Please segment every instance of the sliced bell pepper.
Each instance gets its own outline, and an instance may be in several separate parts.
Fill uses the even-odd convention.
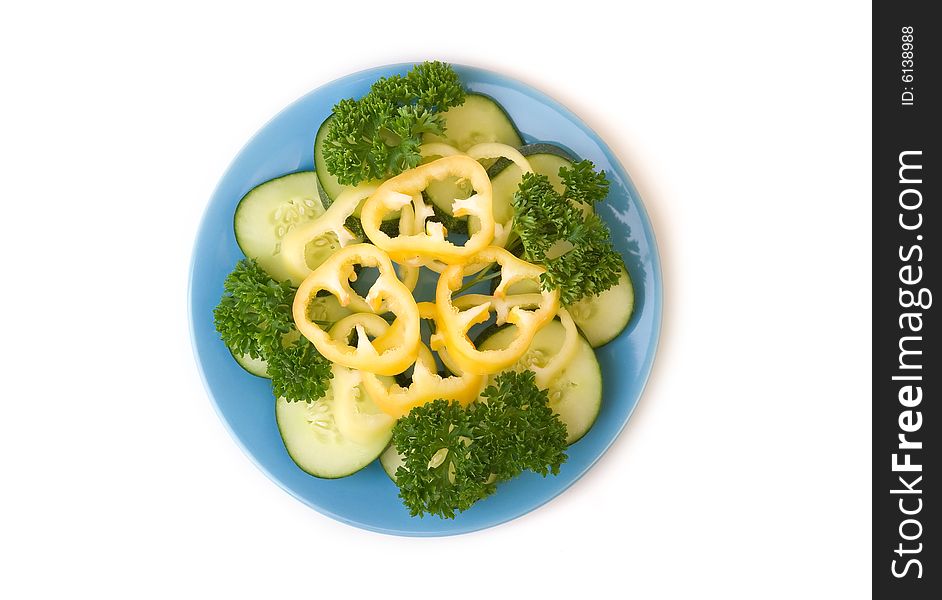
[[[400,279],[407,288],[413,292],[417,284],[420,272],[420,267],[416,265],[402,264],[397,264],[396,269]],[[415,214],[412,205],[406,205],[402,207],[399,223],[399,229],[400,235],[405,234],[413,234],[415,225]]]
[[[296,294],[293,305],[293,316],[298,330],[311,341],[325,358],[341,365],[382,375],[394,375],[402,372],[415,361],[419,350],[419,312],[411,292],[397,277],[389,257],[377,247],[369,244],[356,244],[342,248],[304,279]],[[358,336],[357,346],[350,346],[346,338],[337,339],[309,318],[307,306],[320,290],[326,290],[337,297],[341,306],[348,306],[360,312],[380,314],[391,311],[396,317],[381,343],[371,342],[365,334]],[[379,275],[364,299],[349,284],[356,276],[352,267],[357,264],[378,268]]]
[[[505,158],[511,161],[524,173],[532,173],[533,169],[528,160],[514,147],[497,142],[484,142],[471,147],[466,151],[469,156],[477,160],[496,158]],[[506,247],[513,228],[513,217],[504,223],[495,222],[494,229],[494,239],[490,242],[492,246]],[[477,224],[469,224],[469,230],[473,233]]]
[[[513,162],[524,173],[530,173],[534,171],[527,158],[522,155],[519,150],[509,145],[497,142],[483,142],[470,147],[466,152],[467,155],[476,160],[490,159],[495,158],[505,158]]]
[[[579,333],[574,321],[567,310],[560,305],[557,313],[566,335],[560,347],[556,350],[551,359],[542,366],[527,361],[529,350],[529,346],[518,361],[516,367],[521,364],[535,373],[535,382],[538,388],[547,389],[553,380],[572,360],[578,348]],[[454,306],[459,310],[467,310],[489,302],[495,311],[497,324],[506,324],[509,311],[514,307],[537,307],[542,300],[542,296],[536,292],[529,294],[515,294],[501,299],[490,296],[477,294],[465,294],[454,299]],[[430,343],[433,349],[444,344],[444,336],[433,334]],[[443,348],[438,352],[448,367]]]
[[[514,283],[528,279],[539,282],[544,269],[517,258],[505,249],[492,246],[476,255],[473,262],[498,263],[501,267],[501,277],[492,297],[474,295],[482,302],[463,310],[458,307],[474,300],[453,300],[452,293],[462,286],[464,265],[452,265],[443,271],[439,278],[436,291],[436,301],[440,326],[436,343],[444,344],[450,356],[464,370],[486,374],[496,373],[514,364],[527,350],[536,332],[559,311],[559,295],[557,290],[548,291],[543,290],[538,294],[505,295],[507,288]],[[506,349],[478,351],[467,335],[473,325],[487,321],[492,308],[496,313],[497,324],[510,323],[517,327],[517,335]],[[536,306],[536,310],[524,310],[523,306]]]
[[[579,347],[579,334],[573,319],[565,308],[559,307],[558,315],[566,335],[563,342],[549,361],[544,365],[531,364],[527,367],[535,373],[535,382],[538,388],[547,389],[560,372],[572,361]],[[524,360],[528,354],[525,352]]]
[[[361,373],[363,388],[378,407],[392,417],[399,418],[407,414],[411,409],[437,399],[443,399],[457,402],[464,406],[468,405],[478,397],[486,381],[485,375],[467,371],[446,377],[439,376],[433,356],[423,343],[413,370],[412,382],[406,389],[396,384],[386,385],[377,377],[371,373]],[[438,312],[434,304],[427,302],[417,304],[422,318],[435,320],[438,328]]]
[[[440,142],[424,143],[419,148],[420,154],[423,158],[438,157],[445,157],[464,154],[462,151],[448,144]]]
[[[465,155],[454,155],[423,164],[385,181],[365,203],[361,211],[361,221],[365,233],[374,244],[387,252],[395,262],[414,264],[417,258],[435,259],[447,264],[462,264],[489,245],[493,238],[494,230],[491,183],[484,168],[475,160]],[[456,176],[469,181],[475,193],[467,199],[455,199],[452,213],[457,217],[466,216],[477,218],[480,226],[464,245],[459,246],[446,239],[447,231],[439,222],[426,222],[432,211],[421,200],[421,193],[430,182]],[[391,238],[379,229],[384,216],[411,203],[415,204],[416,229],[411,233]]]

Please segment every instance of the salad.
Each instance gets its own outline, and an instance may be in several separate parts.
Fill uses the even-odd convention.
[[[631,320],[634,290],[621,257],[612,247],[609,230],[594,208],[609,195],[606,174],[553,143],[526,144],[505,110],[491,98],[466,90],[456,72],[444,62],[425,62],[404,75],[378,79],[363,98],[340,100],[314,135],[314,171],[291,173],[258,185],[242,198],[234,214],[235,237],[246,258],[233,267],[214,315],[216,329],[238,363],[252,374],[271,379],[277,423],[286,451],[300,468],[318,478],[351,476],[377,459],[398,487],[401,500],[411,515],[450,518],[498,490],[501,483],[526,471],[555,476],[566,459],[566,449],[593,427],[602,403],[602,375],[593,349],[614,339]]]

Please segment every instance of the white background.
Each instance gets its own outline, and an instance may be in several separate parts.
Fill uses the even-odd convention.
[[[870,7],[854,2],[569,2],[565,3],[395,2],[378,3],[159,3],[150,8],[88,2],[0,9],[0,169],[2,205],[2,409],[0,445],[4,491],[0,495],[0,597],[388,597],[392,598],[537,597],[731,598],[860,597],[870,590],[871,81]],[[487,67],[536,85],[576,111],[611,144],[637,185],[656,229],[664,270],[665,308],[661,346],[649,385],[627,429],[600,463],[569,492],[524,518],[484,532],[448,539],[401,539],[361,531],[324,518],[279,490],[239,451],[212,410],[193,361],[186,322],[186,279],[192,242],[206,201],[230,160],[250,136],[284,105],[336,77],[378,64],[433,58]]]

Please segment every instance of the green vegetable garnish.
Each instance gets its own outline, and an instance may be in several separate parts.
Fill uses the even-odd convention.
[[[405,459],[396,473],[396,482],[400,490],[399,494],[412,516],[421,516],[428,512],[446,518],[455,518],[455,511],[463,511],[494,491],[494,484],[489,482],[488,457],[472,449],[472,412],[445,400],[437,400],[411,410],[407,416],[400,419],[393,429],[393,443]]]
[[[475,431],[475,439],[483,455],[490,457],[490,471],[500,480],[510,479],[528,470],[545,476],[550,473],[558,474],[560,466],[568,458],[565,453],[567,436],[566,426],[549,406],[547,391],[536,387],[534,371],[525,370],[520,372],[507,371],[497,376],[493,384],[483,391],[485,402],[475,405],[475,412],[479,418]]]
[[[501,373],[483,393],[483,400],[464,408],[441,399],[412,409],[393,429],[393,443],[405,460],[395,475],[401,497],[413,517],[427,513],[449,519],[494,492],[497,482],[513,478],[527,469],[544,475],[558,473],[560,465],[566,460],[566,427],[548,405],[547,392],[537,389],[532,371]]]
[[[289,401],[302,401],[311,402],[325,396],[332,376],[331,363],[321,355],[308,339],[302,336],[292,343],[285,344],[267,357],[268,373],[271,378],[274,396],[283,397]]]
[[[547,270],[541,277],[543,287],[548,290],[559,289],[562,304],[570,305],[585,297],[596,295],[617,284],[622,263],[621,256],[612,248],[609,229],[595,213],[584,215],[579,203],[593,205],[607,196],[609,184],[603,172],[595,172],[592,162],[584,160],[568,168],[564,167],[558,172],[566,188],[564,195],[558,194],[546,176],[532,173],[525,173],[513,200],[515,214],[513,227],[523,245],[525,260],[543,265]]]
[[[331,365],[305,337],[297,336],[291,309],[296,290],[286,282],[276,282],[250,258],[239,262],[224,282],[224,294],[214,311],[214,323],[225,344],[235,353],[267,361],[274,393],[291,401],[313,401],[325,395],[331,376]]]
[[[405,77],[397,75],[375,81],[368,94],[359,100],[344,99],[333,107],[333,117],[325,140],[324,153],[327,169],[343,185],[354,185],[364,180],[383,179],[414,167],[420,163],[419,147],[424,133],[443,135],[444,129],[441,113],[464,102],[465,92],[455,71],[447,64],[436,61],[416,65]]]
[[[282,337],[294,329],[291,307],[294,293],[293,288],[286,282],[276,282],[253,260],[245,259],[239,262],[224,282],[224,295],[214,311],[215,325],[223,340],[232,351],[259,359],[264,359],[282,344]]]

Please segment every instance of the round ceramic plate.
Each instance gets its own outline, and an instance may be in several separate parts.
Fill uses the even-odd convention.
[[[191,265],[189,293],[190,328],[196,358],[208,392],[220,416],[241,448],[271,479],[295,497],[321,513],[348,524],[382,533],[417,536],[458,534],[482,529],[514,519],[544,504],[568,488],[598,460],[624,428],[641,395],[652,364],[659,335],[662,298],[660,268],[653,231],[639,197],[626,172],[603,140],[573,113],[538,90],[502,75],[472,67],[454,66],[468,89],[493,97],[505,108],[528,143],[542,141],[561,145],[579,157],[592,160],[598,169],[604,169],[611,183],[609,198],[597,208],[612,230],[614,245],[624,258],[635,288],[635,309],[629,325],[615,340],[596,350],[603,374],[604,398],[599,418],[587,435],[568,449],[568,459],[557,476],[542,477],[531,472],[499,485],[496,493],[450,521],[431,516],[411,517],[397,496],[397,489],[377,461],[352,476],[335,480],[322,480],[306,474],[291,461],[280,438],[274,415],[274,401],[268,380],[249,375],[233,359],[214,328],[212,311],[221,297],[224,278],[243,256],[233,236],[233,213],[241,197],[253,187],[269,179],[292,172],[313,169],[313,141],[317,129],[339,99],[365,95],[371,83],[380,77],[406,73],[412,65],[402,64],[375,68],[347,76],[314,90],[282,111],[261,129],[239,153],[219,183],[209,203],[198,232]]]

